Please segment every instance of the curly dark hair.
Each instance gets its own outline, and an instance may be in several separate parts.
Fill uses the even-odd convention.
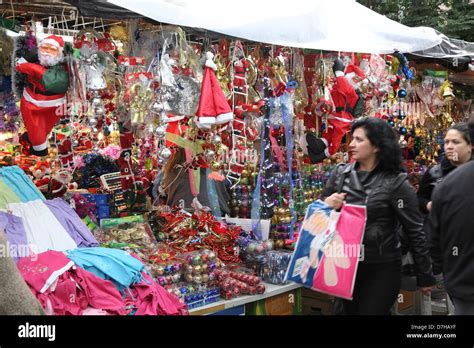
[[[402,172],[406,171],[402,164],[403,159],[401,150],[399,144],[397,135],[387,122],[381,119],[373,117],[363,117],[353,123],[351,129],[351,136],[357,128],[363,128],[371,144],[379,149],[377,155],[379,162],[378,166],[381,170],[396,174]]]

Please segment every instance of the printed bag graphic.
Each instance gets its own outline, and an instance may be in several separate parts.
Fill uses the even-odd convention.
[[[286,274],[287,279],[301,284],[314,290],[347,299],[352,299],[353,290],[359,257],[364,254],[361,245],[365,228],[366,216],[366,208],[363,206],[344,204],[340,212],[336,212],[321,200],[317,200],[308,207],[298,240]]]

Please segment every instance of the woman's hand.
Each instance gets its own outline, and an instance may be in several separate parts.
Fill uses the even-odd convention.
[[[347,194],[345,193],[333,193],[333,194],[325,199],[324,202],[330,207],[337,210],[340,209],[344,202],[344,200]]]
[[[426,206],[427,211],[430,212],[431,212],[432,206],[432,201],[429,201]]]

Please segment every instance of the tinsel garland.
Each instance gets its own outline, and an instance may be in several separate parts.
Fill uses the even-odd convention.
[[[166,224],[161,228],[164,234],[168,245],[175,250],[181,253],[191,251],[203,249],[208,249],[214,251],[222,262],[227,263],[238,263],[241,261],[239,255],[236,251],[236,242],[243,232],[241,226],[229,225],[221,221],[216,220],[212,213],[204,210],[197,211],[192,215],[176,209],[170,213],[162,213],[161,216],[167,220]]]

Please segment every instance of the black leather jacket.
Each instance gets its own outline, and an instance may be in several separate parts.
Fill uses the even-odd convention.
[[[441,182],[446,175],[456,168],[444,156],[439,163],[435,165],[426,171],[420,183],[420,188],[417,194],[418,196],[420,209],[422,213],[427,214],[429,213],[426,208],[428,202],[432,200],[431,198],[433,191],[437,184]]]
[[[417,280],[418,286],[430,286],[436,284],[432,271],[431,261],[428,247],[423,230],[423,219],[418,207],[418,202],[416,194],[412,186],[408,182],[406,173],[392,174],[383,171],[377,168],[370,172],[356,171],[356,164],[350,164],[337,166],[327,183],[323,194],[324,198],[338,191],[347,193],[346,202],[350,204],[365,205],[367,209],[367,221],[363,240],[365,261],[369,263],[381,263],[401,260],[400,240],[398,230],[401,224],[408,238],[415,262]]]

